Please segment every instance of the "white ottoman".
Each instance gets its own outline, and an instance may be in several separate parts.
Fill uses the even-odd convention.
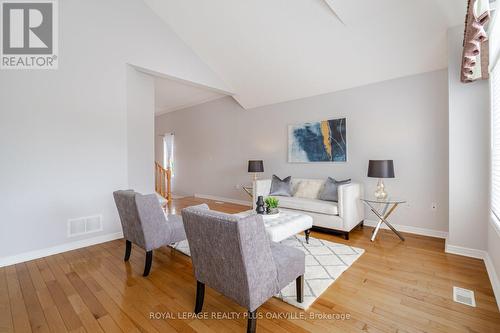
[[[305,232],[306,240],[308,244],[310,231],[313,221],[312,217],[310,216],[292,211],[282,210],[280,208],[280,212],[278,216],[268,215],[263,215],[266,231],[270,239],[275,242],[279,242],[301,232]],[[234,215],[245,217],[256,213],[252,210],[242,212]]]

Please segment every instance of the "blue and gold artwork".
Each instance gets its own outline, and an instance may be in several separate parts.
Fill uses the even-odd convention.
[[[289,126],[289,146],[288,153],[290,162],[347,162],[346,127],[346,118],[340,119],[336,119],[292,125]]]

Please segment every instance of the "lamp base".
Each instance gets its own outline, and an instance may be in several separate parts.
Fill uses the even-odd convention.
[[[380,200],[386,199],[388,195],[386,191],[385,192],[385,187],[382,179],[379,179],[377,186],[377,190],[374,193],[375,197]]]

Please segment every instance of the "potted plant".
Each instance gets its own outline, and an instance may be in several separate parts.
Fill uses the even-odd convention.
[[[267,214],[271,215],[280,213],[278,209],[279,201],[277,198],[273,197],[267,197],[265,200],[266,205],[267,209],[266,207]]]

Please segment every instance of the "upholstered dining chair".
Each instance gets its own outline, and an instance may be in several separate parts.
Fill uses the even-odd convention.
[[[257,215],[241,218],[232,215],[209,210],[208,205],[199,205],[186,208],[182,210],[182,216],[191,254],[195,277],[197,281],[196,302],[194,313],[198,314],[202,309],[204,298],[205,284],[231,299],[248,310],[247,332],[255,332],[256,326],[257,308],[289,284],[295,280],[297,291],[297,301],[303,303],[303,296],[305,261],[305,254],[300,250],[269,241],[265,231],[262,216]]]
[[[186,239],[181,217],[177,215],[165,215],[161,207],[156,194],[143,195],[132,190],[120,190],[113,192],[113,194],[121,222],[126,245],[124,261],[129,260],[133,243],[142,248],[146,251],[146,258],[143,276],[148,276],[151,268],[153,256],[153,250]]]

